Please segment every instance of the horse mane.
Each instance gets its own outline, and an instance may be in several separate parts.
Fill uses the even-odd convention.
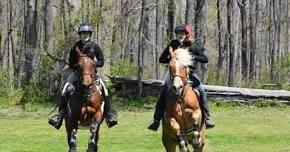
[[[182,65],[187,67],[188,66],[192,65],[193,63],[193,58],[191,52],[190,53],[188,49],[179,48],[174,51],[177,62]]]

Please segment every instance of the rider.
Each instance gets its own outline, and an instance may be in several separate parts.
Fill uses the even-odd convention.
[[[205,63],[209,62],[207,57],[204,53],[204,48],[199,46],[193,42],[192,37],[192,31],[190,26],[182,24],[183,25],[177,25],[175,29],[176,39],[171,41],[160,56],[159,61],[161,63],[169,63],[170,59],[169,53],[169,49],[171,46],[174,50],[178,48],[189,48],[189,50],[192,54],[193,58],[193,63],[194,63],[190,68],[191,71],[189,76],[189,80],[193,88],[197,88],[201,95],[201,106],[202,112],[205,117],[205,120],[206,128],[213,128],[214,126],[214,122],[212,118],[210,116],[208,103],[206,97],[206,93],[201,83],[200,79],[196,76],[195,72],[196,68],[196,62]],[[154,114],[154,119],[150,125],[149,125],[148,129],[155,131],[157,131],[158,127],[159,127],[160,121],[163,116],[164,111],[166,103],[166,96],[169,92],[171,87],[170,86],[170,75],[168,71],[165,77],[165,81],[161,89],[158,100],[156,104],[156,108]]]
[[[80,38],[80,40],[75,43],[71,49],[69,56],[69,65],[70,67],[73,71],[71,75],[69,76],[65,85],[62,92],[61,101],[60,99],[58,114],[57,114],[53,116],[49,119],[48,123],[58,129],[61,127],[64,116],[64,115],[66,108],[66,96],[72,94],[74,90],[74,86],[73,85],[78,79],[77,72],[76,72],[78,60],[77,62],[76,46],[77,47],[85,54],[91,52],[89,51],[92,47],[94,50],[95,66],[98,67],[102,67],[104,64],[104,57],[101,49],[98,44],[94,43],[96,42],[91,41],[91,37],[93,30],[92,25],[87,23],[82,23],[78,28],[78,34]],[[117,124],[117,120],[115,115],[112,112],[111,106],[108,95],[108,92],[105,86],[103,81],[98,77],[95,77],[100,79],[100,82],[102,86],[102,92],[105,103],[104,109],[104,113],[108,127],[111,127]]]

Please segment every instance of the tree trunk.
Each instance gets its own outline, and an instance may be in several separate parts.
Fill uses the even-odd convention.
[[[12,20],[13,22],[12,13],[13,10],[12,1],[9,1],[9,8],[8,6],[9,14],[9,21],[7,21],[8,25],[7,30],[8,34],[7,32],[7,36],[8,50],[7,48],[8,52],[9,64],[8,68],[9,70],[10,90],[12,93],[14,86],[13,88],[14,84],[14,63],[15,59],[14,52],[14,45],[12,33],[12,23],[13,25]]]
[[[150,38],[149,37],[148,33],[149,31],[149,8],[147,8],[147,2],[146,0],[142,0],[142,6],[140,22],[139,29],[139,37],[138,54],[138,96],[141,96],[142,94],[142,90],[143,88],[142,83],[144,63],[143,59],[144,57],[144,52],[146,49],[147,48],[146,43],[146,39]]]
[[[204,10],[205,4],[205,0],[198,0],[196,1],[195,10],[194,27],[194,34],[195,42],[199,45],[203,46],[205,44],[206,40],[204,33],[205,29],[206,28],[204,28],[206,24],[205,23],[205,8]]]
[[[174,35],[174,29],[175,21],[176,7],[175,0],[169,0],[168,3],[168,15],[167,13],[168,17],[168,22],[167,37],[169,40],[169,41],[173,39]]]
[[[26,22],[27,26],[26,27],[27,38],[26,39],[27,47],[24,56],[25,57],[24,64],[23,73],[25,74],[24,83],[24,84],[28,84],[30,81],[32,77],[33,71],[33,63],[34,55],[36,51],[37,43],[37,33],[36,29],[37,25],[37,0],[28,0],[27,3]]]
[[[247,79],[248,75],[248,61],[247,52],[248,54],[247,45],[247,24],[246,17],[247,19],[246,4],[246,0],[241,0],[243,1],[238,3],[239,5],[241,17],[241,26],[242,38],[241,53],[242,75],[243,80]]]
[[[258,9],[254,8],[256,7],[256,0],[252,0],[250,3],[250,64],[249,73],[250,79],[255,79],[256,71],[255,69],[256,65],[256,45],[257,29],[257,25],[255,13],[256,14],[260,13],[258,12],[254,12]]]
[[[234,80],[234,72],[235,74],[234,67],[234,51],[233,38],[232,29],[233,27],[231,26],[232,22],[232,17],[233,17],[232,13],[233,9],[233,0],[227,0],[227,33],[228,31],[227,37],[227,41],[229,56],[229,60],[228,65],[229,69],[228,74],[228,86],[233,86]]]
[[[185,20],[185,24],[186,24],[192,27],[194,22],[193,18],[194,16],[194,1],[192,0],[186,0],[186,7]]]
[[[206,1],[204,0],[197,0],[195,6],[195,10],[194,27],[194,33],[195,43],[201,46],[204,46],[206,42],[205,30],[206,28],[206,13]],[[205,81],[204,78],[206,70],[207,70],[206,65],[207,64],[198,63],[197,68],[197,73],[199,77],[200,77],[202,81]]]
[[[287,13],[286,17],[287,15],[286,21],[287,27],[286,25],[287,29],[286,32],[287,30],[287,35],[286,38],[287,36],[286,40],[287,52],[288,53],[290,54],[290,12],[289,14],[290,10],[289,12],[290,6],[289,8],[290,2],[290,0],[287,0]]]
[[[161,5],[163,2],[163,0],[156,0],[156,29],[155,36],[156,38],[155,43],[156,41],[155,54],[154,64],[155,70],[155,79],[160,79],[160,75],[159,58],[159,52],[161,52],[162,44],[162,31],[161,27],[162,21],[162,16]]]
[[[275,0],[271,0],[270,7],[269,5],[270,9],[271,19],[272,22],[270,30],[271,28],[270,32],[269,30],[270,33],[269,44],[271,44],[270,51],[271,52],[270,57],[270,78],[272,81],[276,78],[275,77],[274,71],[276,62],[275,57],[276,56],[275,49],[276,33],[276,22],[277,24],[276,19],[274,11],[275,13]]]
[[[54,30],[55,32],[54,25],[55,20],[54,13],[54,9],[53,5],[52,0],[45,0],[45,18],[44,22],[45,34],[44,32],[45,38],[45,42],[44,47],[46,51],[52,52],[54,48],[55,35]]]
[[[281,49],[281,34],[282,14],[283,16],[282,11],[281,0],[278,0],[278,4],[277,2],[275,9],[276,9],[275,13],[276,11],[275,15],[276,13],[277,26],[276,31],[277,29],[276,35],[277,33],[277,45],[276,49],[277,55],[277,63],[280,67],[282,60],[281,62],[282,58],[282,53],[283,53]],[[280,78],[280,76],[279,74],[282,74],[280,73],[278,74],[279,76],[278,78]]]
[[[2,40],[2,34],[4,23],[3,25],[4,20],[2,15],[3,13],[3,7],[4,9],[2,2],[1,0],[0,3],[0,70],[3,65],[3,55]]]
[[[217,30],[218,34],[218,58],[217,75],[216,80],[219,84],[220,78],[220,76],[223,68],[224,56],[224,51],[222,47],[222,34],[221,27],[222,23],[221,16],[221,0],[217,0],[217,24],[218,32]]]
[[[68,33],[67,34],[66,20],[66,16],[65,11],[66,7],[65,6],[65,2],[64,1],[66,0],[61,0],[61,15],[62,19],[61,17],[62,32],[64,38],[66,38],[66,37]]]

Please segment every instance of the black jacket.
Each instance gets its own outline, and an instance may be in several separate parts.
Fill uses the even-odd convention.
[[[75,66],[78,62],[77,52],[76,51],[76,47],[77,47],[85,54],[89,53],[91,48],[93,47],[94,49],[94,57],[98,60],[96,61],[95,62],[95,66],[98,67],[102,67],[104,64],[104,58],[102,50],[99,46],[99,45],[92,41],[89,42],[84,45],[81,40],[77,42],[76,42],[72,48],[71,49],[69,56],[69,64],[71,69],[76,70]]]
[[[206,55],[204,54],[205,50],[204,48],[198,45],[193,42],[185,42],[185,43],[181,45],[181,43],[177,40],[172,40],[166,48],[165,48],[160,57],[159,60],[160,63],[169,63],[170,59],[171,59],[169,51],[169,47],[172,47],[173,49],[174,50],[178,48],[189,48],[189,50],[194,58],[193,64],[194,65],[190,66],[191,71],[194,71],[196,68],[196,62],[204,63],[208,63],[208,59]]]

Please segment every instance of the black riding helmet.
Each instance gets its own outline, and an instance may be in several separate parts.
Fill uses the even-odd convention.
[[[88,32],[92,33],[93,31],[92,25],[88,23],[82,23],[78,28],[78,34],[80,34],[82,32]]]
[[[188,38],[189,37],[190,37],[192,33],[192,30],[190,26],[185,24],[182,24],[175,27],[175,33],[181,32],[185,32]]]

